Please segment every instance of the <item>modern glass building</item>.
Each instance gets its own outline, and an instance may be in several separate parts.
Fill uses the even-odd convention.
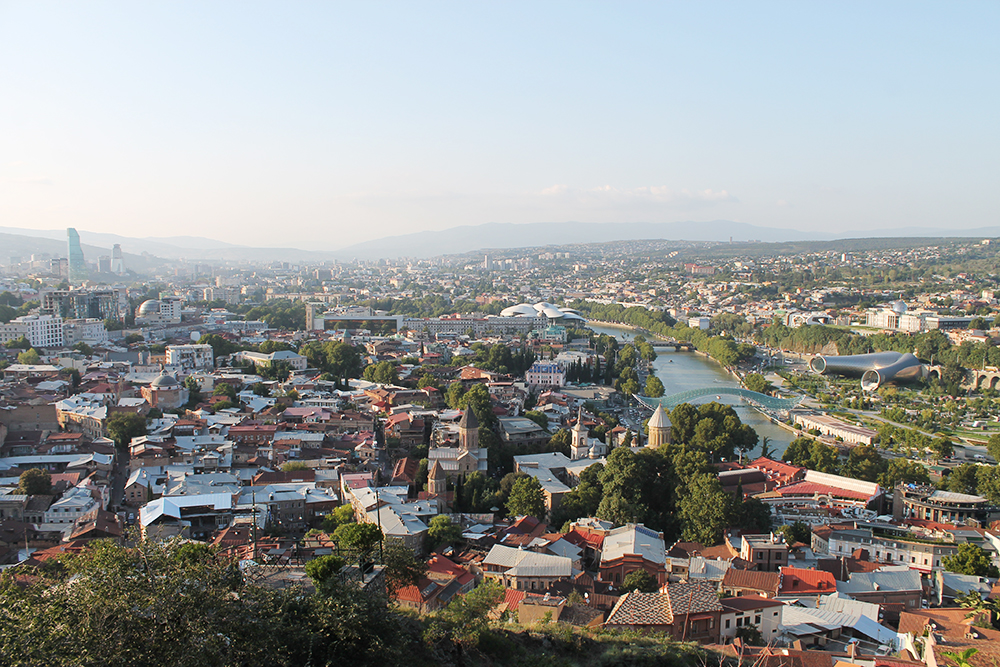
[[[82,249],[80,243],[80,238],[75,228],[67,228],[68,246],[69,270],[69,278],[70,282],[82,282],[88,278],[88,273]]]

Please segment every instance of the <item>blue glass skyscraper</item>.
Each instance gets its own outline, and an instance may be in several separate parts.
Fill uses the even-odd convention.
[[[79,233],[73,228],[67,228],[68,245],[69,282],[82,282],[88,278],[88,273],[85,262],[84,255],[80,243]]]

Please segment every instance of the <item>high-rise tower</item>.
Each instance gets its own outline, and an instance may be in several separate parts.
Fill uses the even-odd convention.
[[[114,244],[112,252],[110,272],[119,275],[125,274],[125,270],[122,252],[120,244]]]
[[[88,278],[88,273],[85,262],[84,255],[80,243],[80,238],[75,228],[67,228],[68,250],[69,274],[69,282],[82,282]]]

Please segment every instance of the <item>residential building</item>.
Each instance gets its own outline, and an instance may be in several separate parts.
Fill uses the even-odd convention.
[[[767,535],[751,535],[743,534],[742,539],[740,557],[753,565],[757,570],[767,572],[779,572],[781,567],[788,565],[788,558],[789,548],[782,538],[772,533]]]
[[[758,628],[765,643],[771,643],[777,637],[782,625],[782,611],[785,606],[783,602],[769,598],[755,595],[743,595],[745,596],[722,598],[719,603],[722,607],[720,639],[725,643],[735,637],[738,629],[747,626],[752,626]]]
[[[0,324],[0,343],[6,343],[25,337],[33,347],[48,348],[54,348],[63,347],[65,343],[63,318],[50,315],[28,315],[15,318],[6,324]]]
[[[901,484],[893,490],[893,514],[896,519],[919,519],[941,523],[947,523],[959,525],[984,525],[1000,516],[1000,509],[981,496],[939,490],[929,485]]]
[[[214,352],[212,346],[205,344],[186,344],[184,345],[167,345],[166,350],[166,361],[168,366],[178,367],[187,372],[198,370],[210,370],[214,368]]]
[[[557,363],[536,362],[525,372],[525,382],[529,387],[538,388],[550,388],[562,386],[565,382],[565,371],[561,365]]]
[[[676,640],[713,644],[719,642],[721,620],[723,608],[719,601],[716,589],[710,583],[671,583],[662,587],[659,592],[652,593],[628,592],[618,600],[605,623],[605,627],[616,629],[627,629],[668,633]]]
[[[628,524],[610,531],[604,538],[599,569],[599,579],[619,586],[629,573],[638,569],[642,569],[655,578],[661,585],[667,582],[666,554],[663,534],[650,529],[641,524]]]
[[[481,565],[484,575],[488,578],[499,580],[508,588],[527,591],[544,591],[556,582],[570,579],[574,574],[571,558],[523,550],[498,544],[493,546]]]

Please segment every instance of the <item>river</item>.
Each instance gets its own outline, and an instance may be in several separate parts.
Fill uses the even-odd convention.
[[[666,396],[689,390],[705,387],[738,387],[740,383],[717,362],[707,357],[691,352],[682,351],[676,352],[671,348],[657,348],[658,357],[652,364],[654,372],[664,385]],[[753,427],[760,438],[769,437],[769,447],[778,455],[782,454],[792,438],[792,433],[774,424],[758,411],[745,403],[737,396],[723,394],[717,399],[713,396],[696,399],[693,403],[702,403],[714,400],[733,405],[742,422]],[[607,334],[627,343],[635,333],[629,329],[614,328],[590,323],[588,327],[598,334]],[[751,458],[758,456],[762,448],[759,444],[750,454]]]

